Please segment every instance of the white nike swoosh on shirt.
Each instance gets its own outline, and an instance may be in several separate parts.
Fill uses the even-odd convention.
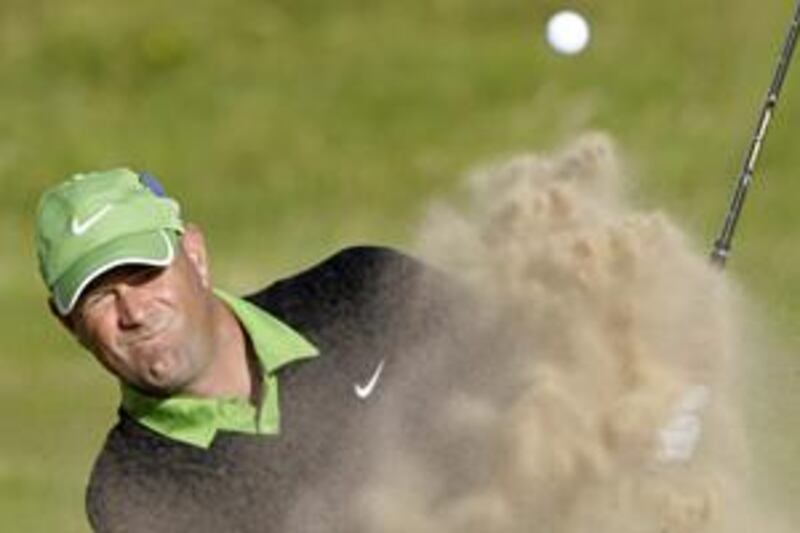
[[[384,360],[381,360],[379,364],[369,380],[365,385],[355,384],[354,387],[355,392],[359,399],[365,400],[370,396],[378,382],[384,366]]]
[[[71,219],[71,230],[74,235],[79,236],[85,233],[105,216],[112,208],[114,204],[106,204],[105,206],[86,219],[81,221],[74,217]]]

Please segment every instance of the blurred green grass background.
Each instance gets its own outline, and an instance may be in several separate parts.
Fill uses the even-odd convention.
[[[793,7],[789,0],[757,3],[743,0],[644,2],[632,0],[403,0],[281,0],[104,2],[100,0],[0,0],[0,311],[2,315],[0,355],[0,522],[4,531],[86,531],[82,492],[91,462],[115,413],[116,386],[48,317],[32,250],[32,216],[39,193],[48,184],[75,171],[124,165],[153,172],[184,202],[186,216],[206,229],[218,285],[239,290],[258,287],[346,244],[367,241],[406,246],[430,198],[454,196],[460,179],[471,167],[518,152],[548,150],[587,130],[605,130],[616,139],[629,168],[633,192],[644,207],[663,209],[677,219],[704,251],[718,229]],[[798,425],[800,270],[796,125],[800,123],[800,71],[790,72],[739,232],[729,270],[751,298],[772,339],[748,371],[749,407],[759,485],[765,498],[786,509],[800,500],[800,436]],[[554,55],[543,42],[545,18],[565,6],[584,11],[593,26],[593,40],[587,52],[571,59]]]

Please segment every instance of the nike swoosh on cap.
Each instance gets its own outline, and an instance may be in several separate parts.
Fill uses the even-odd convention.
[[[113,208],[113,204],[106,204],[105,206],[81,222],[77,217],[72,217],[70,228],[72,233],[77,236],[83,235],[85,233],[98,222]]]

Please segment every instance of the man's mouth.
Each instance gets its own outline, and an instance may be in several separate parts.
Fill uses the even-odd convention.
[[[124,341],[124,345],[131,348],[140,346],[144,346],[157,343],[163,338],[170,328],[170,319],[163,319],[141,329],[130,333]]]

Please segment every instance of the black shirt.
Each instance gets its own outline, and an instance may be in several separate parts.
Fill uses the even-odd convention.
[[[448,335],[449,284],[442,275],[407,256],[387,248],[359,247],[346,249],[306,271],[273,284],[245,298],[297,330],[320,350],[320,356],[290,364],[278,370],[281,418],[280,435],[253,435],[221,431],[207,450],[169,439],[144,427],[120,408],[118,421],[109,434],[96,461],[87,490],[87,512],[93,529],[100,532],[285,532],[284,524],[290,513],[295,513],[303,493],[328,482],[346,487],[349,480],[356,481],[361,474],[353,461],[344,462],[344,457],[358,454],[362,441],[347,437],[372,418],[398,384],[399,375],[415,375],[395,370],[404,358],[419,369],[418,379],[425,379],[426,352],[417,342],[434,334]],[[354,390],[354,384],[367,384],[379,365],[383,365],[380,384],[364,399]]]

